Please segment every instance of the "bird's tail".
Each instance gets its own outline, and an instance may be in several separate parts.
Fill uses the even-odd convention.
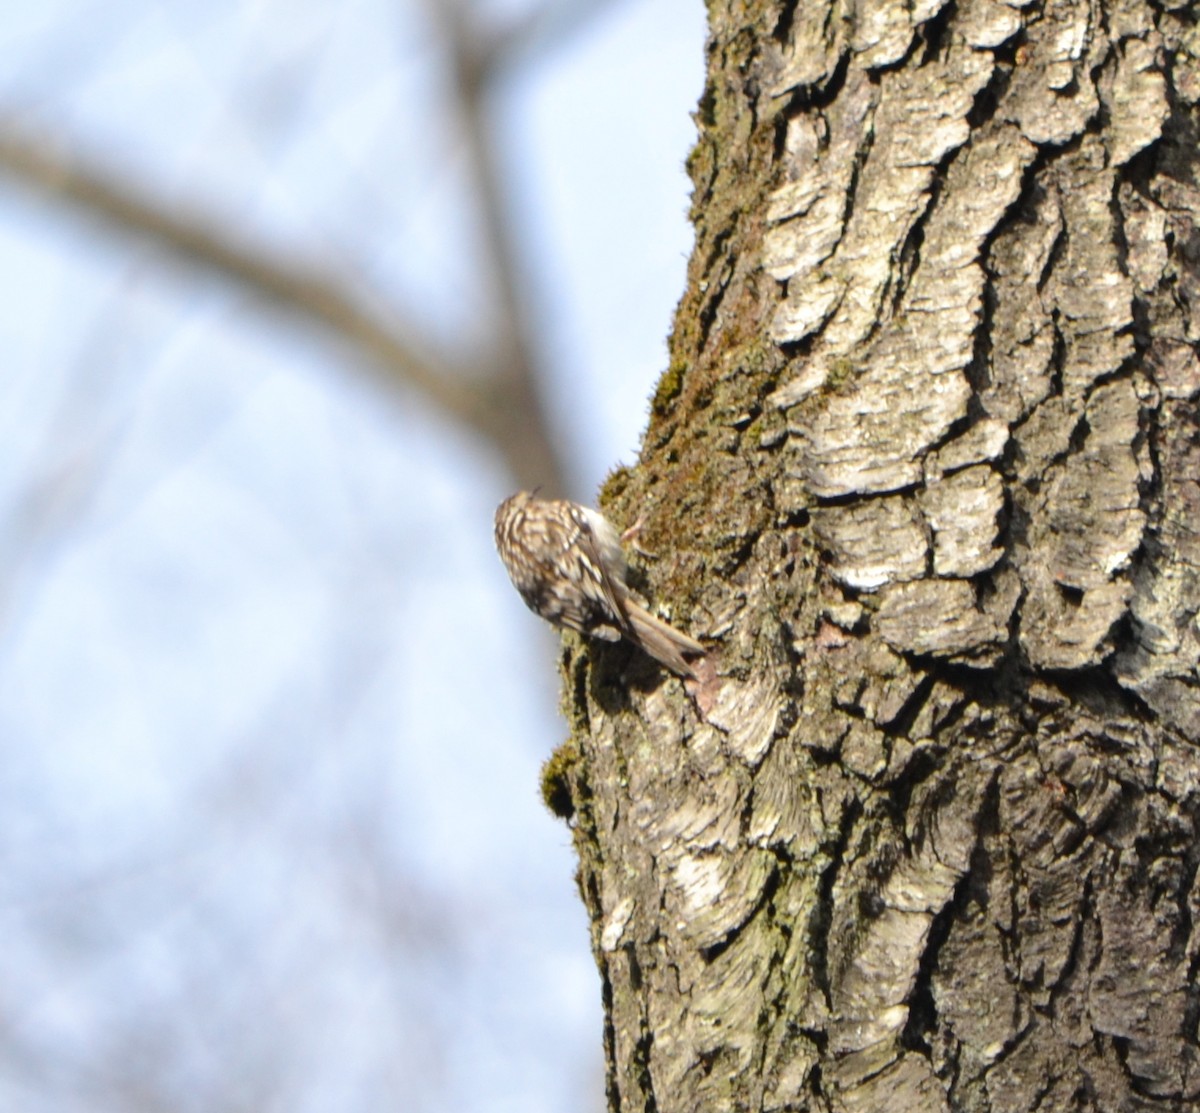
[[[686,660],[685,655],[704,657],[706,651],[701,644],[654,616],[631,599],[626,599],[625,606],[631,629],[629,637],[647,653],[678,676],[697,679],[697,674],[690,663]]]

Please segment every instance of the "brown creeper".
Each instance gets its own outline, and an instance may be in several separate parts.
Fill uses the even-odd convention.
[[[510,578],[529,608],[552,624],[613,642],[625,637],[680,677],[698,677],[686,656],[704,656],[704,646],[649,613],[633,597],[626,583],[626,561],[616,529],[598,512],[569,501],[541,499],[528,492],[519,492],[500,504],[495,516],[495,544]]]

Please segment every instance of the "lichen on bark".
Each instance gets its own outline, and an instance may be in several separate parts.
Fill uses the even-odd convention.
[[[609,1107],[615,1110],[864,1110],[1190,1109],[1200,1097],[1198,1052],[1200,644],[1200,234],[1200,35],[1187,9],[1122,0],[777,3],[712,0],[707,82],[692,159],[696,245],[640,463],[606,486],[607,511],[626,524],[642,517],[640,575],[658,605],[713,648],[714,677],[687,689],[623,647],[567,645],[563,663],[574,750],[554,767],[555,800],[568,793],[605,1004]]]

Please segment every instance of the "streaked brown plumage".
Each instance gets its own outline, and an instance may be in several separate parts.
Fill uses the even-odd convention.
[[[702,645],[651,614],[634,599],[626,583],[626,561],[616,529],[600,513],[567,500],[544,500],[528,492],[518,492],[500,505],[495,516],[495,544],[512,582],[530,609],[552,624],[611,641],[627,638],[680,677],[697,677],[687,657],[703,657],[706,651]]]

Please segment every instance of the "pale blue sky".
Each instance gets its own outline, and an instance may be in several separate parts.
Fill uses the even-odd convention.
[[[574,884],[568,832],[538,800],[538,766],[566,732],[557,715],[553,644],[511,591],[491,548],[491,512],[508,487],[488,452],[418,405],[386,403],[325,335],[264,312],[241,295],[0,181],[0,400],[0,927],[7,945],[0,957],[0,1107],[57,1113],[132,1108],[135,1081],[186,1109],[384,1110],[567,1111],[601,1107],[599,989]],[[34,133],[44,129],[267,242],[306,251],[345,272],[443,337],[486,343],[459,153],[429,93],[440,73],[427,31],[406,4],[128,2],[35,5],[0,28],[0,112]],[[558,411],[584,491],[636,450],[691,243],[683,166],[702,80],[703,6],[693,0],[622,0],[558,51],[512,80],[497,107]]]

